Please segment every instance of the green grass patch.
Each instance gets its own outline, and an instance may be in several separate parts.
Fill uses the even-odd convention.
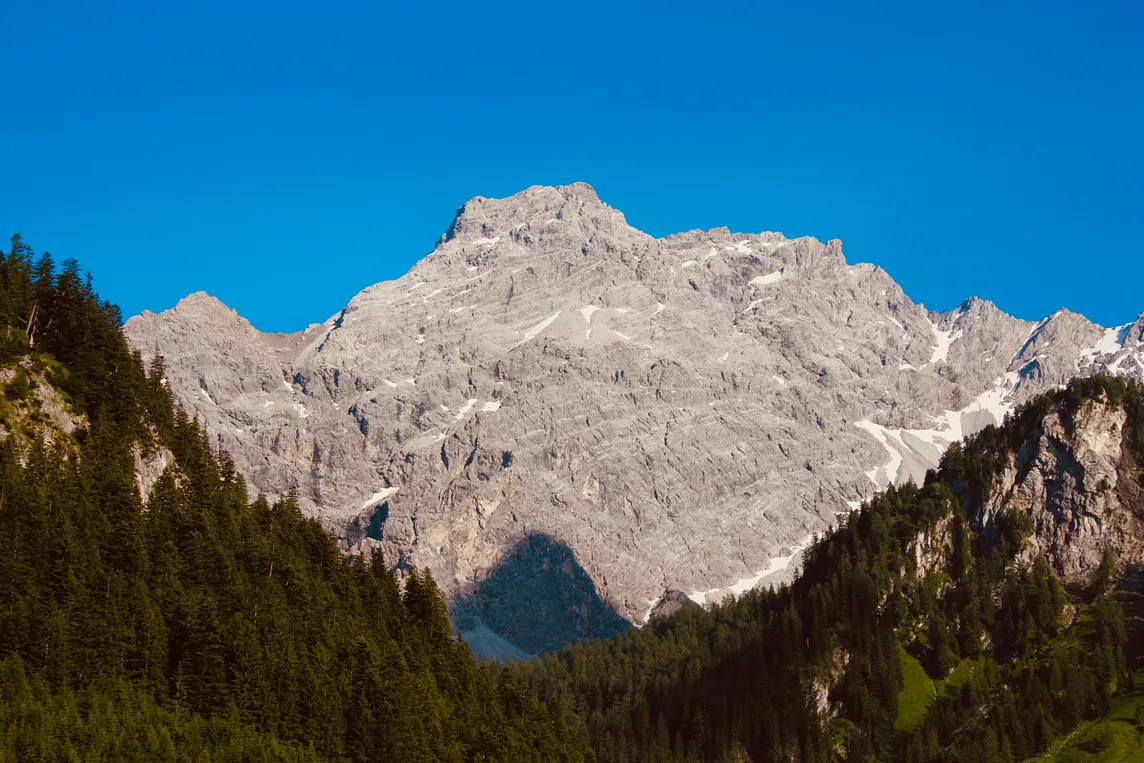
[[[979,662],[966,658],[961,661],[950,673],[945,679],[936,681],[935,686],[936,692],[942,697],[959,698],[963,685],[973,676],[980,664]]]
[[[921,725],[930,706],[936,698],[936,687],[925,671],[920,662],[899,645],[899,653],[904,681],[904,685],[898,696],[898,704],[899,710],[895,725],[897,731],[905,733],[913,732]]]
[[[1144,689],[1137,690],[1116,700],[1108,716],[1083,725],[1073,734],[1057,743],[1048,752],[1036,759],[1042,763],[1115,763],[1144,761]],[[1135,684],[1140,687],[1144,686],[1144,671],[1137,671]]]

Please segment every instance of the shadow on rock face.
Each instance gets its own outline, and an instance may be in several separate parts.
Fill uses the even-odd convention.
[[[578,563],[569,547],[547,535],[534,534],[525,537],[509,550],[483,581],[450,602],[455,624],[477,652],[481,651],[468,635],[483,626],[521,650],[533,654],[554,651],[569,643],[590,638],[606,638],[626,632],[630,625],[605,603],[597,594],[592,580]]]

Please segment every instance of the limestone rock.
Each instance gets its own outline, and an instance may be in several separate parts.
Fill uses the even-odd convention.
[[[434,250],[401,278],[364,288],[338,315],[295,334],[263,334],[212,297],[192,294],[167,313],[136,315],[124,327],[131,344],[148,356],[157,349],[166,357],[170,386],[229,450],[252,488],[274,496],[297,486],[303,507],[339,535],[350,554],[380,547],[394,564],[428,566],[461,610],[513,642],[505,611],[531,605],[506,586],[484,586],[519,544],[541,537],[567,549],[607,609],[638,623],[665,588],[694,593],[752,584],[772,564],[878,488],[910,478],[921,480],[950,442],[999,420],[1017,403],[1072,376],[1102,370],[1140,376],[1142,322],[1110,331],[1063,310],[1036,324],[1020,321],[975,298],[942,315],[914,303],[884,270],[870,264],[847,264],[840,242],[713,229],[654,238],[631,227],[586,184],[533,188],[503,200],[478,198],[464,205]],[[586,616],[571,621],[586,634],[599,632]],[[594,613],[595,601],[567,604]],[[526,637],[535,646],[559,639]]]

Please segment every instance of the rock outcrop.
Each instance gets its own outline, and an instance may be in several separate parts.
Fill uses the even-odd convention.
[[[1100,370],[1140,375],[1144,321],[1110,331],[1064,310],[1034,325],[1006,315],[987,301],[972,299],[950,313],[931,312],[911,300],[884,270],[870,264],[847,264],[839,242],[710,229],[656,239],[633,228],[584,183],[557,188],[535,187],[504,200],[476,198],[463,206],[435,249],[401,278],[367,287],[330,320],[293,335],[262,333],[210,296],[193,294],[165,313],[136,315],[124,327],[131,344],[148,356],[156,349],[166,357],[169,382],[182,403],[198,413],[254,488],[275,496],[296,486],[304,507],[339,535],[351,554],[381,547],[394,564],[428,566],[462,611],[517,644],[522,634],[498,630],[488,615],[531,606],[505,586],[483,586],[509,553],[529,538],[544,537],[568,549],[608,608],[628,621],[641,623],[663,591],[677,588],[700,600],[740,589],[860,500],[890,483],[923,478],[949,443],[1003,417],[1016,403],[1074,376]],[[583,631],[532,642],[599,632],[580,617]],[[593,601],[569,604],[590,611]]]
[[[1144,504],[1140,471],[1125,431],[1127,414],[1123,407],[1089,401],[1072,415],[1062,405],[1049,412],[1043,422],[1043,431],[1009,459],[1001,473],[994,480],[984,506],[971,520],[979,530],[995,526],[997,516],[1004,511],[1016,511],[1032,519],[1031,554],[1042,553],[1066,583],[1088,584],[1109,549],[1120,560],[1137,565],[1144,563]]]

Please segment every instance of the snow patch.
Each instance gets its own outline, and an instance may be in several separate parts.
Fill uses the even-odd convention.
[[[875,437],[890,454],[890,461],[883,467],[888,479],[888,483],[893,483],[896,479],[903,460],[901,453],[895,448],[891,446],[889,439],[889,430],[868,420],[855,421],[855,426],[866,431]],[[876,485],[883,487],[876,479],[872,478]]]
[[[476,403],[478,399],[467,399],[466,403],[460,408],[455,416],[455,420],[459,420],[463,419]]]
[[[963,335],[963,331],[959,329],[942,330],[932,323],[930,325],[934,335],[936,344],[930,359],[929,364],[935,364],[947,360],[949,350],[953,342]]]
[[[562,311],[558,311],[553,315],[545,319],[532,328],[525,332],[524,338],[512,346],[514,348],[532,339],[542,332],[560,316]]]
[[[981,394],[960,411],[947,411],[933,418],[937,427],[928,429],[904,429],[883,427],[868,420],[859,421],[854,424],[875,437],[890,455],[889,461],[882,466],[865,472],[874,485],[882,489],[892,483],[899,484],[912,474],[910,469],[902,470],[903,465],[910,466],[918,480],[923,476],[925,468],[936,468],[942,455],[949,445],[979,431],[990,423],[999,425],[1013,408],[1012,397],[1020,385],[1021,381],[1019,372],[1009,372],[995,381],[992,387]],[[982,414],[986,414],[991,421],[986,421]],[[886,479],[879,479],[883,471]]]
[[[782,386],[786,386],[786,381],[780,377],[776,375],[772,375],[772,379]]]
[[[681,263],[681,268],[685,269],[689,268],[698,264],[697,260],[688,260]]]
[[[400,491],[398,487],[388,487],[380,491],[373,493],[362,505],[360,511],[363,512],[375,506]]]
[[[501,406],[501,401],[490,401],[483,404],[481,411],[484,412],[494,412],[498,410]]]
[[[755,277],[749,281],[749,285],[754,286],[762,286],[775,283],[779,281],[784,277],[785,267],[783,267],[769,274]]]
[[[662,303],[657,302],[656,307],[651,316],[657,315],[664,310],[666,306]]]
[[[1107,329],[1097,343],[1081,352],[1077,362],[1078,367],[1093,363],[1098,358],[1108,355],[1114,355],[1123,349],[1128,332],[1132,324],[1127,324],[1123,326]],[[1115,364],[1118,368],[1120,360]]]
[[[753,576],[744,578],[729,586],[710,589],[706,591],[696,591],[687,594],[690,599],[701,606],[705,606],[708,602],[708,597],[723,595],[729,593],[737,598],[755,588],[767,577],[788,568],[793,561],[808,547],[813,539],[812,533],[800,543],[792,548],[792,552],[789,556],[773,557],[765,568]],[[712,603],[718,602],[717,598]]]
[[[200,388],[200,392],[211,405],[216,405],[215,401],[212,398],[206,389]]]

